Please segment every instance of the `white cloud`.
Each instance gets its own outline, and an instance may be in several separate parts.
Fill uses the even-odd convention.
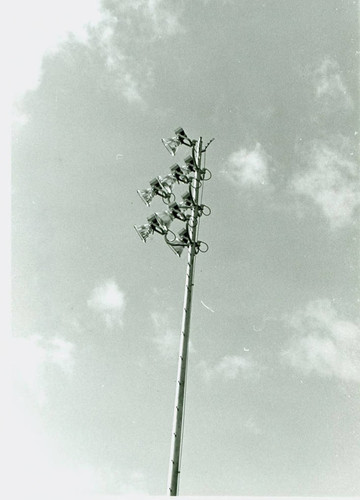
[[[48,354],[48,358],[50,362],[60,367],[65,374],[70,375],[73,371],[74,360],[73,356],[74,350],[74,344],[59,337],[54,337],[49,343]]]
[[[56,48],[65,38],[68,32],[74,33],[78,39],[85,41],[87,37],[86,24],[96,24],[100,18],[99,8],[100,0],[86,0],[74,2],[70,0],[65,0],[54,2],[49,2],[45,0],[36,0],[29,2],[22,0],[14,0],[6,5],[10,10],[10,23],[9,38],[11,42],[11,89],[14,96],[18,97],[28,90],[36,87],[39,80],[42,59],[45,53]]]
[[[151,317],[154,327],[154,332],[152,335],[151,339],[156,348],[163,358],[170,361],[176,359],[179,353],[180,339],[180,324],[179,326],[179,330],[172,329],[167,315],[163,313],[152,312]],[[189,339],[189,352],[196,352],[190,339]]]
[[[97,495],[93,498],[113,498],[110,494],[116,495],[149,495],[144,474],[136,471],[128,472],[114,468],[110,465],[104,466],[97,466],[93,464],[81,463],[72,463],[69,459],[65,462],[61,456],[54,460],[54,452],[50,447],[49,443],[39,425],[27,425],[27,419],[19,419],[20,425],[13,428],[15,436],[9,449],[7,456],[11,455],[11,463],[8,467],[8,477],[9,491],[11,498],[28,498],[31,491],[31,498],[89,498],[88,495]],[[21,481],[17,480],[21,476]]]
[[[139,470],[126,470],[116,469],[110,464],[81,463],[68,456],[64,456],[64,451],[59,440],[59,446],[43,424],[43,418],[39,418],[32,410],[32,405],[27,405],[22,398],[16,398],[12,396],[9,402],[8,410],[4,414],[4,424],[6,432],[2,441],[2,450],[6,458],[2,487],[6,497],[17,499],[28,498],[77,498],[82,495],[103,495],[107,494],[126,495],[130,494],[143,495],[149,495],[146,476]],[[14,371],[22,368],[23,362],[14,365]],[[27,355],[34,355],[27,348]]]
[[[178,16],[175,12],[173,6],[169,6],[166,1],[162,0],[147,0],[145,3],[153,23],[154,29],[157,34],[174,35],[183,32],[183,29],[179,22]]]
[[[93,31],[95,35],[97,45],[100,49],[105,62],[105,72],[103,76],[101,86],[104,90],[108,88],[119,93],[131,104],[145,104],[144,94],[148,88],[154,85],[153,73],[151,64],[142,57],[136,57],[138,44],[149,43],[164,36],[171,36],[184,31],[179,22],[179,6],[170,6],[163,0],[125,0],[121,2],[105,5],[101,20]],[[129,48],[129,40],[133,41]]]
[[[122,92],[124,96],[130,103],[134,102],[138,102],[142,101],[142,98],[139,91],[139,85],[138,83],[130,73],[126,73],[123,78],[122,87]]]
[[[330,300],[323,299],[309,303],[305,309],[285,318],[285,322],[293,334],[287,350],[282,353],[285,361],[296,369],[306,374],[314,372],[324,377],[335,377],[342,380],[360,382],[360,325],[340,317]]]
[[[43,0],[36,0],[30,4],[21,0],[16,0],[10,4],[10,16],[13,20],[9,34],[12,52],[10,60],[11,83],[9,90],[18,101],[26,91],[36,88],[40,81],[42,60],[46,54],[55,53],[71,32],[80,43],[93,43],[95,39],[105,60],[106,70],[101,83],[101,88],[110,88],[119,92],[131,105],[144,103],[143,92],[154,83],[151,69],[144,59],[138,60],[132,47],[127,47],[130,38],[143,36],[148,43],[159,37],[172,36],[184,31],[179,21],[180,12],[182,8],[178,5],[169,7],[165,0],[126,0],[110,6],[102,5],[100,0],[79,1],[75,3],[68,0],[50,3]],[[15,125],[19,125],[27,119],[25,115],[14,116]]]
[[[131,103],[142,103],[141,91],[152,82],[151,73],[144,63],[136,63],[130,55],[125,55],[119,48],[117,33],[125,27],[119,27],[116,15],[107,10],[102,10],[100,0],[79,1],[75,3],[68,0],[50,3],[43,0],[36,0],[30,4],[21,0],[11,2],[12,31],[8,34],[12,40],[12,53],[10,62],[11,82],[11,92],[17,101],[25,92],[38,86],[40,80],[42,59],[45,55],[56,51],[67,38],[70,32],[80,43],[89,43],[88,27],[92,27],[91,34],[95,33],[104,56],[110,76],[110,81],[105,75],[102,84],[117,89]],[[135,12],[139,12],[144,21],[144,26],[150,25],[154,34],[175,34],[181,29],[176,16],[161,0],[142,0],[141,1],[123,2],[118,6],[120,20],[126,17],[125,28],[130,24],[137,25]],[[23,115],[13,117],[16,123],[21,124],[27,118]]]
[[[210,367],[206,361],[200,361],[199,366],[203,376],[206,381],[209,381],[216,377],[220,377],[224,379],[232,380],[241,377],[246,377],[254,374],[255,363],[250,356],[230,355],[226,355],[219,360],[214,366]]]
[[[109,328],[119,325],[121,326],[123,322],[123,316],[125,308],[125,296],[124,292],[120,290],[114,280],[108,280],[103,284],[94,288],[87,302],[88,307],[99,313],[102,317]]]
[[[130,15],[131,17],[127,18],[127,23],[138,21],[138,17],[134,17],[134,13],[145,21],[146,21],[146,29],[150,28],[153,33],[158,36],[172,36],[184,31],[179,21],[179,5],[169,4],[164,0],[123,0],[117,7],[121,16],[125,16]],[[141,29],[141,25],[145,28],[144,24],[138,22],[138,28]]]
[[[13,382],[3,417],[5,433],[2,442],[2,450],[6,459],[2,490],[12,498],[60,498],[76,498],[72,495],[112,493],[117,494],[149,494],[146,484],[146,476],[139,470],[124,470],[114,469],[110,464],[100,465],[73,461],[71,457],[64,456],[60,440],[58,444],[44,426],[43,413],[34,408],[34,400],[41,408],[46,402],[47,396],[46,387],[49,371],[56,370],[67,378],[73,373],[75,350],[75,345],[59,336],[48,338],[38,335],[33,335],[26,338],[11,338],[9,354]],[[23,388],[30,392],[31,400],[23,397]]]
[[[355,217],[356,211],[360,204],[360,191],[358,181],[358,170],[355,161],[348,157],[345,148],[337,148],[322,141],[314,141],[305,155],[305,160],[308,165],[308,169],[294,177],[291,184],[292,189],[298,194],[309,198],[319,207],[333,229],[345,226],[353,222]]]
[[[15,382],[19,382],[29,390],[35,397],[40,406],[46,401],[45,386],[45,376],[44,372],[47,367],[56,367],[67,376],[72,375],[74,364],[74,355],[75,349],[74,344],[60,337],[54,337],[47,339],[39,335],[33,335],[26,338],[23,337],[13,338],[11,342],[11,366],[13,375]]]
[[[146,485],[146,477],[144,473],[140,471],[133,471],[130,475],[128,482],[123,481],[120,487],[119,494],[134,495],[149,495]]]
[[[27,115],[17,106],[16,102],[14,106],[13,105],[11,120],[12,129],[15,130],[19,129],[27,123],[28,123],[29,119],[28,115]]]
[[[330,58],[326,58],[315,72],[314,76],[315,96],[323,111],[328,112],[337,112],[340,110],[347,110],[353,108],[353,102],[341,75],[339,64],[334,60]]]
[[[261,188],[270,184],[269,173],[269,157],[265,152],[260,143],[257,143],[254,149],[250,151],[244,148],[242,148],[230,155],[228,159],[228,168],[225,172],[233,183],[237,185],[249,188]]]
[[[48,472],[45,484],[41,486],[41,491],[45,493],[53,490],[53,484],[59,484],[60,491],[62,495],[70,494],[88,494],[93,495],[112,493],[118,495],[148,495],[145,476],[142,472],[136,471],[124,473],[124,471],[114,469],[112,466],[104,467],[105,466],[97,467],[92,464],[81,464],[72,466],[64,465],[53,467],[47,467]]]
[[[146,89],[153,84],[152,70],[143,60],[139,61],[132,55],[126,52],[124,46],[120,43],[118,35],[119,31],[124,31],[122,26],[119,25],[119,20],[116,15],[106,11],[94,31],[97,46],[105,63],[104,71],[100,85],[103,90],[109,90],[117,92],[131,104],[133,103],[144,104],[143,94]],[[120,20],[124,23],[124,18]]]
[[[243,356],[229,355],[223,357],[219,363],[215,367],[215,371],[223,376],[224,378],[233,379],[238,377],[240,373],[246,372],[253,367],[253,363]]]

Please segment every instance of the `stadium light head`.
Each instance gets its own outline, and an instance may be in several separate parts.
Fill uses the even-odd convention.
[[[175,130],[175,136],[171,138],[165,139],[163,137],[162,141],[165,147],[169,153],[174,157],[178,148],[181,144],[187,144],[187,142],[188,138],[184,130],[180,127]]]
[[[177,202],[174,202],[169,205],[169,211],[172,215],[173,217],[183,221],[187,220],[187,216],[184,214],[183,209],[184,208],[186,209],[187,207],[182,207],[182,206],[181,202],[179,205]]]
[[[155,194],[157,194],[161,195],[161,194],[163,191],[163,187],[160,180],[159,176],[150,181],[150,187],[154,190]]]
[[[176,180],[175,176],[170,173],[171,174],[168,174],[164,177],[163,178],[159,176],[158,178],[161,185],[164,191],[171,195],[172,191],[172,187]]]
[[[187,227],[185,227],[178,233],[180,241],[187,246],[191,243],[189,232]]]
[[[184,167],[187,171],[191,172],[195,172],[196,168],[195,161],[194,163],[194,158],[190,155],[189,155],[185,158],[184,163],[185,161],[185,167]]]
[[[167,242],[172,251],[180,258],[182,254],[186,246],[187,247],[191,242],[187,227],[185,228],[179,232],[177,237],[171,242]]]
[[[152,188],[148,188],[148,189],[141,190],[137,190],[137,192],[140,197],[145,204],[146,206],[150,207],[150,205],[153,199],[156,194],[154,190]]]
[[[178,243],[178,239],[176,237],[175,242],[173,242],[170,246],[170,244],[168,245],[175,254],[180,258],[185,248],[185,245]]]
[[[151,180],[150,183],[150,188],[142,190],[137,190],[138,194],[144,203],[149,207],[154,197],[158,195],[164,199],[170,199],[170,195],[172,194],[172,184],[176,182],[176,179],[169,174],[162,179],[160,176]]]
[[[164,235],[168,232],[170,224],[174,220],[174,216],[167,210],[164,211],[159,213],[155,213],[147,219],[149,224],[150,224],[154,231]]]
[[[188,191],[181,196],[182,200],[181,204],[182,208],[187,209],[192,208],[194,205],[194,201],[191,193]]]
[[[187,176],[187,170],[177,164],[173,164],[170,168],[171,175],[175,178],[177,182],[189,183],[189,179]]]
[[[147,224],[139,225],[134,225],[134,227],[137,233],[143,242],[146,243],[146,241],[151,234],[153,234],[154,231],[150,223],[145,223]]]

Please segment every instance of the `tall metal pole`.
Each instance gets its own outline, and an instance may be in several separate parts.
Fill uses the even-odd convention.
[[[188,256],[185,287],[184,302],[179,354],[175,402],[172,432],[169,473],[167,494],[175,497],[178,493],[178,484],[180,469],[180,454],[182,442],[182,437],[184,410],[184,402],[188,351],[192,300],[192,291],[194,284],[194,268],[195,258],[197,251],[197,239],[199,207],[199,196],[201,181],[201,166],[202,138],[200,137],[196,146],[196,172],[194,178],[193,193],[194,205],[192,209],[189,226],[189,232],[191,244],[188,251]]]

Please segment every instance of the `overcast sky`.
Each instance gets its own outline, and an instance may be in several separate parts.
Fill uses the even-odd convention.
[[[204,185],[204,203],[211,207],[212,216],[202,218],[199,238],[207,242],[210,250],[197,258],[180,488],[180,495],[329,496],[360,496],[360,383],[358,119],[359,4],[352,0],[166,0],[40,1],[12,3],[16,40],[13,47],[13,82],[14,98],[12,155],[13,395],[7,479],[14,493],[52,496],[79,493],[164,495],[166,490],[186,261],[185,253],[179,260],[158,234],[144,245],[132,227],[166,206],[156,198],[148,209],[135,192],[159,174],[164,176],[175,161],[181,164],[190,151],[181,146],[174,160],[160,142],[181,125],[192,139],[215,140],[207,149],[206,164],[214,177]]]

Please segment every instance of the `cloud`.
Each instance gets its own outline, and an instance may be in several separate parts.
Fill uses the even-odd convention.
[[[12,129],[15,131],[19,130],[21,127],[27,124],[29,120],[29,116],[21,110],[17,103],[14,103],[13,108],[12,106],[11,123]]]
[[[152,33],[158,36],[173,36],[184,31],[179,21],[179,6],[172,2],[170,6],[165,0],[123,0],[122,2],[113,4],[112,12],[125,20],[126,24],[136,24],[140,33],[144,30],[147,34]]]
[[[248,188],[262,188],[270,185],[269,172],[269,157],[265,152],[260,143],[257,143],[254,149],[250,151],[244,148],[239,149],[231,154],[228,159],[228,168],[225,172],[230,180],[236,185]]]
[[[330,300],[325,299],[309,303],[304,310],[299,310],[291,316],[284,318],[285,323],[293,334],[287,350],[282,353],[285,362],[296,369],[306,374],[316,373],[323,377],[334,377],[346,381],[360,382],[360,325],[340,317]]]
[[[137,56],[145,40],[139,41],[140,34],[147,42],[162,36],[172,36],[182,31],[178,18],[179,7],[170,7],[162,0],[127,0],[120,2],[102,2],[95,0],[75,4],[68,0],[52,5],[43,0],[36,0],[31,6],[15,0],[11,5],[16,37],[12,36],[12,60],[16,62],[11,69],[11,91],[16,99],[21,98],[26,91],[36,88],[40,82],[42,65],[44,56],[56,54],[60,49],[66,49],[67,42],[83,44],[100,53],[95,55],[104,58],[105,68],[100,85],[104,90],[110,88],[118,92],[131,104],[143,103],[142,92],[153,84],[151,69],[144,58]],[[22,16],[16,15],[20,8]],[[134,48],[138,40],[138,49]],[[27,118],[21,116],[20,120]]]
[[[108,280],[103,284],[95,288],[91,293],[91,295],[87,302],[88,307],[99,313],[107,325],[110,329],[116,325],[123,325],[123,316],[125,309],[125,293],[119,289],[114,280]]]
[[[53,489],[53,484],[61,484],[60,490],[61,494],[85,494],[106,495],[110,494],[123,495],[149,495],[146,485],[146,479],[144,474],[139,471],[130,471],[126,472],[116,469],[110,465],[106,467],[102,466],[98,467],[92,464],[76,464],[71,467],[68,465],[64,465],[48,468],[47,480],[45,482],[45,487],[41,485],[41,489],[44,493],[49,492]]]
[[[240,377],[246,377],[254,374],[255,363],[250,356],[230,355],[226,355],[219,360],[214,366],[210,367],[207,362],[201,361],[199,364],[203,376],[206,381],[209,381],[217,377],[229,380],[233,380]]]
[[[65,38],[69,32],[74,33],[79,40],[85,41],[87,38],[86,25],[98,23],[100,16],[99,8],[100,0],[88,0],[84,2],[74,2],[70,0],[64,0],[60,2],[48,2],[44,0],[35,0],[31,3],[15,0],[8,4],[10,11],[12,29],[10,34],[11,42],[11,59],[13,63],[11,69],[11,89],[14,95],[18,97],[28,90],[36,87],[39,80],[42,59],[45,53],[56,48]]]
[[[29,498],[28,493],[31,492],[31,498],[77,498],[83,495],[97,495],[93,498],[115,498],[111,495],[135,495],[149,495],[144,474],[138,471],[130,472],[114,468],[111,464],[103,466],[87,463],[73,463],[68,459],[66,464],[59,456],[55,464],[53,457],[54,453],[50,449],[45,436],[35,425],[17,428],[20,440],[17,435],[9,452],[12,456],[10,469],[8,474],[9,492],[11,487],[11,498]],[[56,485],[56,491],[54,494],[54,485]],[[16,480],[21,476],[21,481]]]
[[[123,481],[121,485],[119,490],[119,494],[144,495],[149,495],[146,485],[146,476],[140,471],[132,471],[129,476],[130,476],[128,481]]]
[[[92,31],[93,39],[105,62],[105,69],[102,79],[101,86],[102,90],[110,89],[121,94],[130,104],[145,105],[144,93],[150,88],[154,86],[152,63],[144,57],[143,46],[165,36],[172,36],[184,31],[179,22],[179,5],[169,5],[163,0],[124,0],[120,3],[109,0],[103,3],[102,19]]]
[[[173,36],[184,31],[179,21],[182,7],[177,3],[170,5],[164,0],[124,0],[120,2],[109,0],[102,3],[101,17],[95,26],[89,31],[91,35],[88,41],[89,46],[99,52],[100,57],[104,62],[104,67],[100,85],[103,90],[110,90],[118,93],[132,105],[142,105],[146,104],[145,94],[147,90],[155,85],[153,73],[153,64],[148,57],[144,57],[144,44],[152,43],[163,37]]]
[[[251,361],[243,356],[228,355],[223,357],[220,361],[215,367],[215,371],[220,374],[225,378],[234,379],[238,377],[240,373],[245,373],[254,366]]]
[[[147,12],[153,24],[153,28],[155,32],[159,35],[174,35],[180,33],[184,31],[182,27],[179,22],[178,14],[174,10],[173,6],[169,6],[166,1],[162,0],[146,0],[141,3],[143,3],[145,12]]]
[[[360,191],[358,183],[358,170],[355,162],[346,150],[346,139],[339,148],[320,140],[311,142],[304,156],[308,169],[294,177],[291,182],[291,187],[296,194],[306,197],[316,204],[320,209],[333,229],[351,224],[354,220],[356,211],[360,203]]]
[[[130,73],[126,73],[123,78],[122,89],[123,94],[129,103],[142,101],[142,98],[139,91],[139,86],[138,82],[134,80],[134,78]]]
[[[180,324],[179,326],[179,330],[172,329],[167,315],[163,313],[153,312],[151,315],[152,322],[154,326],[154,333],[151,338],[151,339],[161,356],[168,361],[176,359],[179,353],[180,337]],[[189,344],[189,352],[196,352],[190,339]]]
[[[13,338],[11,344],[11,363],[14,380],[27,388],[35,397],[40,406],[46,401],[45,386],[45,370],[50,367],[51,369],[58,368],[64,375],[69,377],[73,373],[75,348],[74,344],[60,337],[54,337],[47,339],[40,335],[32,335],[26,338],[23,337]]]
[[[101,21],[93,28],[90,43],[90,47],[98,51],[104,65],[103,67],[100,85],[101,89],[105,91],[111,91],[119,94],[131,104],[144,104],[145,102],[143,95],[147,89],[153,85],[153,76],[150,63],[143,59],[136,57],[137,50],[135,44],[131,47],[127,47],[127,43],[119,39],[119,33],[126,34],[129,29],[129,25],[125,23],[124,18],[117,11],[113,13],[112,10],[104,11]]]
[[[330,58],[326,58],[316,70],[314,76],[315,97],[322,111],[329,113],[336,113],[342,110],[349,110],[353,108],[353,102],[341,75],[339,64],[334,60]]]
[[[26,91],[36,88],[40,82],[43,59],[45,55],[52,55],[63,49],[67,50],[66,45],[69,41],[73,44],[77,43],[86,45],[94,52],[97,61],[99,55],[104,60],[100,88],[117,92],[131,104],[136,105],[145,103],[143,95],[146,90],[154,85],[154,81],[151,63],[144,57],[143,46],[161,38],[183,33],[184,29],[179,20],[183,8],[177,3],[170,5],[164,0],[124,0],[120,2],[92,0],[75,5],[68,0],[52,5],[43,0],[35,0],[35,4],[28,6],[23,2],[15,1],[11,5],[14,29],[18,36],[12,36],[12,60],[16,62],[11,69],[12,80],[10,90],[16,99],[21,98]],[[14,117],[15,124],[20,125],[26,118],[25,114]],[[22,16],[16,15],[20,8]]]

